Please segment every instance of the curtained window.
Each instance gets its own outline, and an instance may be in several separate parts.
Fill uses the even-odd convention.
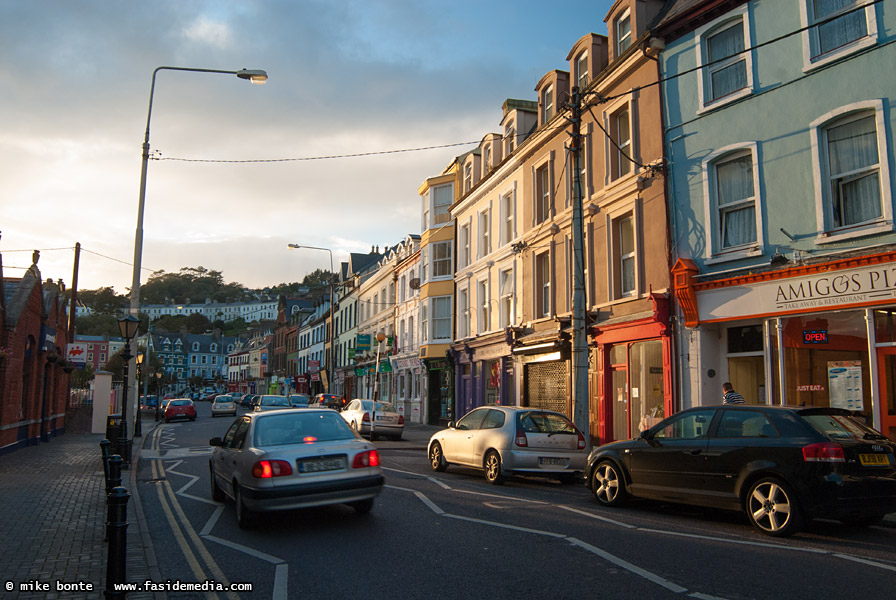
[[[723,158],[715,163],[716,197],[719,214],[720,245],[723,250],[757,242],[755,194],[753,174],[753,163],[752,154],[740,155],[733,158]]]
[[[880,166],[875,118],[873,114],[861,113],[838,121],[826,128],[825,135],[828,160],[828,181],[832,203],[833,227],[847,227],[882,217],[880,177]]]
[[[816,41],[814,56],[819,56],[837,49],[866,36],[868,32],[865,9],[845,12],[861,3],[856,0],[811,0],[810,5],[815,22],[823,21],[842,13],[842,16],[817,26],[815,31]]]
[[[745,47],[744,40],[744,23],[739,20],[729,26],[707,38],[706,43],[706,57],[709,64],[707,73],[709,94],[708,101],[712,101],[742,89],[748,87],[747,68],[746,56],[743,52]]]

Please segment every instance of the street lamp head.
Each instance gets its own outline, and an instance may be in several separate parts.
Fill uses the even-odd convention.
[[[380,332],[376,334],[376,340],[380,343],[382,343],[386,338],[386,337],[385,333],[381,332]]]
[[[303,246],[294,243],[290,243],[289,242],[288,247],[294,249],[299,249],[303,247]]]
[[[128,341],[136,336],[140,322],[138,318],[133,315],[130,315],[118,320],[118,323],[121,336]]]
[[[242,69],[236,72],[238,78],[247,79],[252,83],[261,85],[266,83],[268,77],[266,72],[263,70],[254,70]]]

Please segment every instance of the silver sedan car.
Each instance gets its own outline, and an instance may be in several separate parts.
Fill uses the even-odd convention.
[[[402,415],[395,411],[394,407],[389,403],[377,401],[375,405],[373,400],[365,399],[353,399],[340,414],[353,429],[363,435],[377,435],[391,438],[395,440],[400,440],[403,434],[404,424],[404,419]]]
[[[450,463],[482,469],[489,483],[502,484],[508,475],[525,474],[555,477],[566,483],[571,483],[584,471],[586,459],[586,441],[584,435],[561,413],[534,408],[502,406],[483,406],[471,411],[456,423],[449,423],[449,427],[434,434],[428,443],[428,455],[432,470],[444,471]]]
[[[236,405],[232,396],[228,395],[218,395],[213,399],[211,409],[212,417],[223,415],[236,416]]]
[[[208,443],[214,448],[209,462],[211,494],[214,501],[223,502],[227,496],[234,500],[238,525],[244,529],[251,526],[255,513],[346,503],[361,514],[371,511],[375,498],[382,490],[384,479],[378,452],[371,443],[359,438],[335,411],[326,409],[288,410],[247,413],[236,419],[223,437],[212,438]]]

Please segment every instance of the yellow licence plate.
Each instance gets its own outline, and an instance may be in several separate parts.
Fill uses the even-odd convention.
[[[864,466],[889,466],[889,459],[887,454],[860,454],[859,456],[861,464]]]

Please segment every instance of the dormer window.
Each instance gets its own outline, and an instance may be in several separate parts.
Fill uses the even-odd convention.
[[[630,13],[627,9],[617,20],[615,29],[616,39],[616,56],[617,58],[623,54],[631,45],[632,41],[631,36],[631,20]]]
[[[504,139],[506,147],[506,151],[505,154],[508,155],[512,153],[515,147],[515,141],[516,133],[515,128],[513,122],[510,122],[505,128]]]
[[[464,169],[464,193],[469,192],[472,187],[473,183],[472,164],[467,162]]]
[[[587,51],[582,53],[576,58],[575,69],[575,77],[576,85],[581,91],[588,85],[589,81],[588,59],[588,55]]]
[[[554,89],[553,85],[549,85],[542,91],[542,124],[547,123],[554,116]]]

